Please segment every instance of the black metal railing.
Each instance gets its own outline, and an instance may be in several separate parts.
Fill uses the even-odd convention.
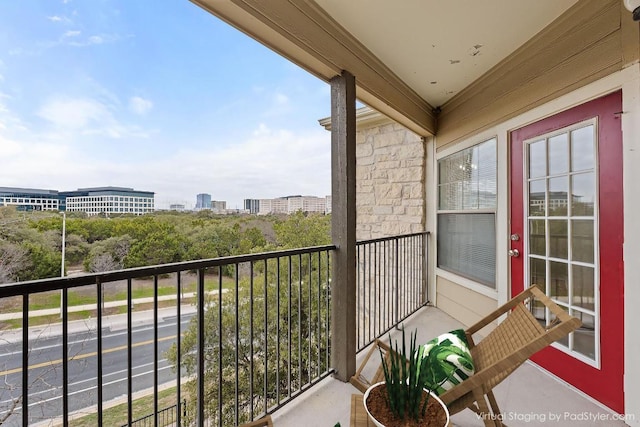
[[[92,425],[104,425],[107,416],[111,423],[131,425],[142,417],[151,425],[162,426],[164,410],[186,400],[181,411],[175,411],[174,425],[236,425],[275,411],[333,372],[330,367],[331,257],[335,245],[194,261],[70,277],[0,285],[0,384],[0,424],[11,426],[29,425],[44,420],[55,420],[68,427],[71,419],[90,416]],[[362,349],[426,303],[426,256],[428,232],[357,242],[357,350]],[[49,308],[59,299],[59,310]]]
[[[427,303],[427,264],[428,232],[424,232],[362,241],[357,243],[357,294],[356,298],[357,320],[357,351],[362,350],[377,338],[397,325]]]
[[[157,426],[161,427],[178,425],[178,412],[181,412],[183,419],[187,419],[187,409],[186,400],[183,400],[179,405],[177,404],[161,409],[156,415],[152,414],[141,417],[134,420],[129,424],[122,425],[121,427],[153,427]]]
[[[8,329],[2,332],[0,349],[0,404],[0,425],[29,425],[45,419],[68,426],[71,419],[85,415],[94,417],[93,425],[104,425],[107,416],[130,426],[135,421],[134,412],[147,398],[149,421],[161,426],[160,409],[187,400],[184,411],[175,411],[175,425],[236,425],[272,412],[330,374],[331,254],[335,245],[187,262],[70,277],[0,285],[1,316],[13,307],[16,319],[1,318]],[[61,302],[59,315],[40,310],[47,302],[56,299],[58,294]]]

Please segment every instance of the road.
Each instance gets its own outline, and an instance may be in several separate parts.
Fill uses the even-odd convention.
[[[59,333],[52,336],[39,336],[31,331],[29,362],[29,408],[30,424],[51,419],[62,414],[62,337]],[[97,331],[88,324],[85,328],[74,327],[68,338],[69,348],[68,376],[69,380],[69,413],[97,404]],[[102,343],[103,403],[127,395],[127,337],[126,322],[119,327],[103,328]],[[12,403],[21,393],[22,370],[21,366],[22,342],[15,333],[13,339],[7,339],[5,333],[0,339],[0,421],[11,409]],[[154,351],[154,324],[143,324],[132,327],[132,357],[133,363],[132,380],[134,392],[153,387],[154,375],[153,355]],[[175,375],[164,355],[176,340],[176,316],[166,314],[158,321],[158,384],[175,381]],[[4,426],[21,426],[21,405],[17,404]],[[185,330],[193,313],[181,317],[181,331]]]

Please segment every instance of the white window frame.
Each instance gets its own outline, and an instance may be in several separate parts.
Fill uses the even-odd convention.
[[[476,214],[490,213],[494,215],[495,227],[495,238],[496,262],[494,266],[495,276],[495,280],[494,287],[455,272],[438,267],[437,262],[438,257],[436,252],[435,262],[436,261],[435,269],[436,275],[494,299],[497,299],[500,278],[498,256],[498,213],[500,186],[499,178],[500,174],[499,168],[500,166],[499,157],[500,153],[499,146],[500,139],[495,135],[485,135],[482,139],[475,138],[438,153],[436,154],[435,176],[436,198],[436,230],[438,229],[439,215],[442,214],[459,213],[466,214]],[[490,141],[494,140],[496,161],[495,169],[496,189],[496,199],[494,207],[490,208],[465,209],[457,210],[440,209],[440,180],[439,169],[440,161],[447,157]]]
[[[594,159],[595,163],[593,171],[595,180],[594,209],[593,221],[594,225],[594,261],[593,265],[594,271],[594,311],[573,306],[570,300],[566,303],[551,297],[547,289],[545,293],[562,307],[584,313],[594,317],[595,347],[594,345],[595,360],[572,349],[573,345],[573,333],[570,337],[570,348],[556,342],[552,343],[553,347],[597,369],[601,367],[600,328],[600,261],[599,241],[600,237],[599,210],[599,187],[598,122],[596,118],[592,118],[523,141],[523,172],[523,211],[524,235],[529,237],[529,208],[528,204],[529,184],[529,160],[528,145],[533,142],[563,134],[569,134],[571,131],[593,125],[595,142],[594,151]],[[531,281],[529,259],[529,244],[523,248],[524,254],[524,278],[525,288]],[[571,217],[567,216],[569,235],[571,231]],[[536,259],[554,259],[548,256],[541,256],[535,255]],[[549,283],[549,270],[545,269],[546,278],[544,282]],[[571,257],[571,246],[568,242],[568,257]],[[568,263],[569,267],[573,265],[581,265],[581,262]],[[571,277],[572,272],[570,267],[567,274]],[[550,242],[546,240],[547,252]],[[570,176],[573,172],[569,171],[566,176]],[[549,219],[548,214],[541,218]],[[547,308],[546,319],[550,314]]]

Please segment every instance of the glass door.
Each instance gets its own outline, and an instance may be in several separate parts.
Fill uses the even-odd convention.
[[[572,315],[581,319],[582,326],[565,339],[537,353],[531,360],[619,413],[624,413],[624,305],[622,155],[622,135],[620,119],[622,97],[619,91],[510,132],[510,246],[511,294],[516,295],[526,287],[536,285]],[[549,313],[538,307],[533,307],[535,316],[545,325],[553,321]]]
[[[592,119],[585,122],[525,141],[527,171],[526,200],[527,216],[526,229],[528,245],[526,252],[525,276],[527,285],[538,285],[550,297],[572,315],[582,319],[582,327],[564,340],[555,345],[595,366],[599,364],[597,346],[599,339],[598,288],[596,241],[598,240],[596,178],[596,120]],[[551,321],[549,312],[536,312],[537,317],[546,325]]]

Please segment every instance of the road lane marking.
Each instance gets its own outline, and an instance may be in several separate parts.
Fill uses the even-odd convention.
[[[37,398],[41,395],[54,393],[60,390],[60,388],[53,387],[53,388],[46,389],[35,392],[29,393],[29,398]],[[107,386],[118,383],[118,382],[127,381],[128,377],[126,376],[110,381],[103,382],[103,386]],[[91,381],[97,381],[96,378],[92,378],[69,383],[69,388]],[[159,364],[166,363],[166,365],[158,368],[158,372],[172,368],[167,359],[160,359]],[[69,392],[69,396],[97,388],[95,385],[87,388],[78,388],[78,390]],[[154,373],[152,369],[135,374],[132,375],[132,379],[138,377]],[[127,370],[123,370],[113,373],[103,375],[106,377],[112,375],[118,375],[127,372]],[[153,363],[147,363],[149,364],[139,365],[133,369],[141,369],[153,365]],[[14,401],[10,399],[4,401],[0,401],[0,406]],[[29,405],[35,405],[44,401],[44,398]],[[57,396],[46,401],[57,398],[61,398],[61,396]]]
[[[94,329],[81,333],[92,333],[92,336],[85,338],[87,339],[73,341],[69,342],[69,345],[86,343],[98,339]],[[125,331],[123,332],[117,332],[102,336],[106,339],[125,335],[129,332]],[[36,350],[43,350],[60,347],[59,343],[55,344],[47,345],[35,348],[32,352]],[[131,333],[138,333],[153,330],[153,327],[136,327],[139,329],[133,329]],[[0,358],[18,354],[22,354],[22,349],[17,351],[9,352],[0,354]],[[158,326],[158,330],[162,328],[176,328],[176,323],[161,325]],[[187,325],[190,321],[190,319],[185,321],[181,321],[181,325]],[[13,344],[17,345],[21,341],[11,342],[9,340],[8,344],[12,345]],[[45,340],[50,338],[44,338]]]
[[[33,407],[57,400],[62,398],[62,396],[55,396],[49,398],[38,400],[38,401],[29,403],[28,407]],[[97,386],[93,386],[85,389],[74,391],[69,393],[69,396],[89,392],[97,388]],[[103,386],[113,385],[119,382],[126,381],[128,378],[121,378],[123,379],[116,380],[103,384]],[[138,377],[146,375],[154,371],[148,371],[139,374],[133,375],[131,379]],[[167,369],[171,369],[171,366],[167,366],[158,369],[158,371],[166,370]],[[42,394],[45,392],[50,392],[56,390],[50,389],[38,393]],[[22,408],[21,404],[14,409],[14,411],[20,410]],[[5,410],[5,411],[0,412],[0,415],[10,412]],[[36,394],[29,394],[30,398]],[[85,408],[81,408],[77,410],[87,409]],[[13,402],[8,400],[7,402]],[[1,403],[6,403],[4,402],[0,402]]]
[[[44,362],[33,365],[29,365],[28,369],[31,370],[44,367],[49,367],[63,363],[63,359],[58,359],[52,361]],[[93,352],[91,353],[86,353],[74,356],[67,359],[70,361],[80,360],[91,357],[97,356],[98,352]],[[115,347],[102,351],[103,355],[109,353],[123,350],[128,348],[127,344],[121,346]],[[8,375],[22,372],[22,367],[3,371],[0,371],[0,376]],[[136,343],[130,347],[133,348],[142,346],[154,343],[154,340],[147,340],[147,341]],[[158,338],[157,342],[165,341],[176,338],[176,335]]]

